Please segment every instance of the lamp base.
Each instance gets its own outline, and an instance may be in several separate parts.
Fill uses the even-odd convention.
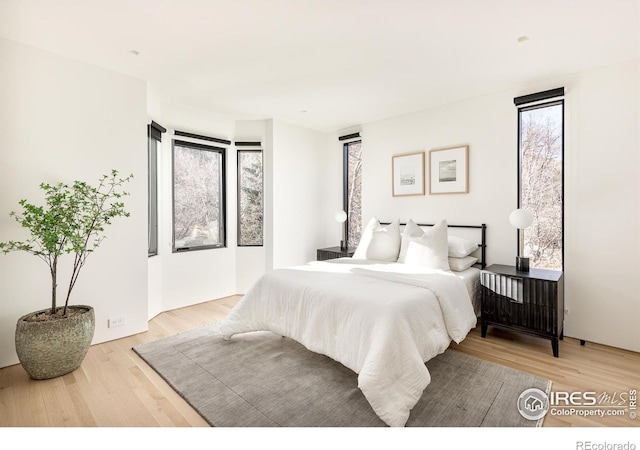
[[[341,240],[340,243],[340,247],[341,251],[345,251],[349,248],[347,248],[347,243],[343,240]]]
[[[523,272],[529,272],[530,265],[529,264],[529,258],[527,257],[523,257],[517,256],[516,259],[516,271]]]

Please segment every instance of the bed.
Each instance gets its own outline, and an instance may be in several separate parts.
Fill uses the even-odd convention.
[[[431,380],[425,362],[446,350],[452,341],[459,344],[476,325],[478,307],[475,303],[480,269],[484,264],[485,226],[481,226],[482,242],[475,247],[482,253],[476,266],[455,272],[425,265],[411,264],[414,245],[405,246],[405,258],[399,263],[402,243],[414,242],[408,235],[409,226],[398,222],[384,225],[376,221],[374,229],[389,230],[398,225],[406,225],[398,243],[393,230],[393,245],[398,247],[393,261],[393,252],[384,259],[372,252],[376,258],[363,257],[356,251],[355,257],[313,262],[298,266],[272,270],[263,275],[249,290],[219,325],[219,331],[225,339],[231,339],[234,334],[258,331],[270,331],[298,341],[311,351],[323,354],[341,363],[358,374],[358,386],[378,416],[389,426],[404,426],[412,409]],[[439,227],[442,245],[442,221],[434,225],[415,224],[426,234]],[[365,238],[371,221],[363,233]]]

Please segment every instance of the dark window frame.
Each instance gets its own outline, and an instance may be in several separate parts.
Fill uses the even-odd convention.
[[[237,152],[237,215],[237,247],[264,247],[264,154],[262,149],[238,149]],[[262,229],[262,235],[261,244],[241,244],[241,208],[240,204],[241,200],[241,171],[240,160],[241,162],[240,154],[243,153],[258,153],[261,155],[262,193],[261,191],[263,208],[262,212],[263,216]],[[237,146],[240,143],[236,143]]]
[[[147,150],[148,164],[148,257],[158,255],[158,163],[158,154],[159,148],[158,146],[161,142],[162,134],[168,130],[153,121],[147,126],[148,142]]]
[[[561,270],[564,271],[565,257],[565,229],[564,225],[565,219],[565,110],[564,89],[560,88],[514,99],[514,103],[518,106],[517,111],[518,116],[517,125],[517,167],[518,171],[517,182],[517,207],[521,208],[522,176],[521,156],[522,152],[521,146],[522,136],[522,113],[528,111],[560,105],[561,107],[561,156],[562,160],[561,181],[561,195],[562,199],[561,220]],[[517,251],[519,255],[521,235],[518,229],[517,236]],[[530,102],[525,101],[530,98]]]
[[[227,221],[226,198],[226,148],[218,147],[187,141],[173,139],[172,142],[172,253],[183,253],[195,251],[224,248],[227,248]],[[222,217],[220,221],[220,233],[222,236],[221,242],[217,244],[204,245],[191,247],[176,247],[175,236],[175,146],[192,148],[194,149],[219,153],[221,157],[219,175],[221,179],[220,184],[220,213]]]

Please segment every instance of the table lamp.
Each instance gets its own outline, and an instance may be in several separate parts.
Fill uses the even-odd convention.
[[[347,219],[347,215],[345,211],[341,210],[337,212],[336,212],[334,217],[336,221],[343,224],[345,223]],[[342,227],[342,235],[343,239],[341,240],[340,247],[342,251],[346,251],[347,249],[346,227],[344,224]]]
[[[524,250],[524,237],[522,231],[532,225],[534,219],[532,214],[527,210],[519,208],[515,210],[510,214],[509,218],[511,225],[518,229],[519,237],[519,244],[518,255],[516,258],[516,270],[522,272],[529,272],[529,258],[523,256]]]

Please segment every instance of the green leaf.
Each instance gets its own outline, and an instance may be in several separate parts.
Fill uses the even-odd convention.
[[[105,225],[111,225],[113,218],[126,217],[130,215],[125,208],[125,204],[118,199],[130,194],[122,190],[123,185],[133,179],[133,174],[119,179],[119,171],[112,169],[110,175],[103,175],[96,186],[83,181],[77,180],[70,184],[60,183],[54,184],[42,183],[38,186],[44,191],[45,205],[34,205],[23,199],[18,202],[22,209],[22,213],[10,212],[9,216],[30,232],[30,237],[23,241],[0,242],[0,251],[7,253],[14,251],[24,251],[37,256],[49,265],[52,276],[52,304],[55,309],[55,292],[58,258],[62,254],[74,253],[76,262],[81,260],[81,264],[74,264],[67,294],[67,302],[86,258],[91,253],[97,248],[104,239]]]

